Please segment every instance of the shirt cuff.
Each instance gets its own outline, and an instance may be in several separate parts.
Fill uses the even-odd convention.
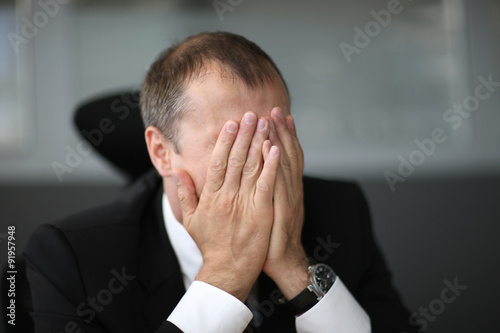
[[[239,300],[230,294],[216,287],[201,281],[194,281],[190,286],[167,320],[175,325],[185,333],[196,332],[218,333],[223,332],[243,332],[250,322],[253,316],[251,311]]]
[[[301,333],[326,332],[334,332],[343,333],[354,332],[358,333],[371,332],[370,320],[368,315],[355,299],[337,275],[336,281],[324,297],[319,302],[306,312],[297,317],[295,321],[297,332]]]

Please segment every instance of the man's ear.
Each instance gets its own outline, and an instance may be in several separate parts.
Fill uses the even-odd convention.
[[[174,153],[172,145],[164,136],[160,130],[153,126],[148,126],[145,131],[145,137],[148,151],[150,158],[152,162],[159,174],[163,177],[167,177],[171,176],[172,164],[172,154]]]

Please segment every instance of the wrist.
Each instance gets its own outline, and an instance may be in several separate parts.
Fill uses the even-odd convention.
[[[308,270],[309,262],[306,257],[304,259],[294,263],[295,264],[286,264],[282,266],[284,268],[276,270],[279,272],[275,276],[271,277],[287,300],[291,300],[306,288],[310,285],[310,279]]]
[[[220,289],[230,294],[244,303],[247,298],[256,279],[244,274],[235,274],[234,269],[219,268],[203,265],[195,280],[198,281],[204,282]]]
[[[324,263],[312,265],[308,268],[310,275],[310,280],[311,284],[295,297],[287,302],[287,306],[291,313],[297,316],[307,311],[318,303],[328,292],[333,285],[336,279],[336,275],[332,268],[325,264]]]

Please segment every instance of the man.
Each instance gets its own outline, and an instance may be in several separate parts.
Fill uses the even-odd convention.
[[[148,71],[141,94],[141,106],[149,155],[156,170],[145,175],[112,204],[67,219],[54,225],[41,226],[32,237],[25,253],[34,301],[34,317],[36,332],[237,332],[250,331],[273,332],[389,332],[410,331],[407,312],[392,286],[389,273],[373,237],[367,205],[359,189],[351,183],[331,182],[303,177],[303,155],[290,111],[288,91],[281,74],[269,56],[253,43],[240,36],[220,32],[195,35],[163,52]]]

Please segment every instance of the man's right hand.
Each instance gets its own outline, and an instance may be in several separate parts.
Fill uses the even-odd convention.
[[[269,121],[264,118],[259,118],[252,112],[247,112],[241,121],[239,129],[237,123],[231,120],[227,122],[220,133],[208,166],[206,181],[198,202],[192,180],[186,171],[179,169],[174,170],[174,174],[178,181],[178,195],[182,211],[184,226],[199,248],[203,257],[203,266],[196,279],[210,284],[231,294],[244,302],[262,269],[268,250],[273,220],[273,194],[280,157],[280,150],[274,145],[263,163],[262,148],[269,135]]]

